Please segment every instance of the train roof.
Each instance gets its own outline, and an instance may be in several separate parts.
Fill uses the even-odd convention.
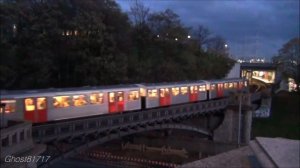
[[[154,83],[142,83],[141,85],[149,87],[154,86],[152,87],[159,86],[169,86],[180,85],[195,84],[200,84],[204,82],[200,81],[184,81],[182,82],[170,82]]]
[[[133,84],[129,84],[127,85],[122,85],[102,86],[90,86],[71,88],[50,88],[46,89],[28,90],[1,90],[0,93],[0,97],[14,97],[37,96],[41,95],[46,96],[50,96],[57,95],[62,94],[60,95],[67,94],[65,95],[71,94],[86,93],[101,90],[109,90],[128,89],[139,88],[139,86]]]

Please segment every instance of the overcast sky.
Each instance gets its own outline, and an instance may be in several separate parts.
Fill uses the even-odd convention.
[[[264,57],[268,59],[277,54],[282,45],[292,38],[299,37],[299,0],[143,0],[142,3],[152,11],[163,11],[169,8],[179,15],[181,20],[185,26],[192,27],[199,25],[203,25],[209,28],[214,34],[219,35],[225,38],[230,48],[230,53],[236,57]],[[131,0],[117,0],[117,2],[121,7],[124,12],[129,11],[133,1]]]

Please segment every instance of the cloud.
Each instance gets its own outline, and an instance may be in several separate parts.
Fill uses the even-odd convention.
[[[232,54],[237,57],[250,57],[254,56],[261,57],[270,57],[276,54],[283,44],[292,38],[299,36],[299,0],[234,0],[180,0],[146,0],[142,3],[153,11],[162,11],[168,8],[172,10],[179,15],[184,25],[190,27],[199,25],[203,25],[207,27],[215,34],[223,36],[228,42]],[[118,2],[124,11],[128,11],[130,8],[130,4],[134,1],[126,0],[118,0]]]

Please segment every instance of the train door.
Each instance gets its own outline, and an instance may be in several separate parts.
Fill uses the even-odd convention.
[[[161,88],[163,89],[159,89],[160,94],[159,92],[160,97],[159,100],[160,106],[165,106],[170,105],[171,101],[169,88]]]
[[[189,98],[190,102],[194,102],[198,100],[198,87],[196,86],[190,86],[189,89],[190,87]]]
[[[108,95],[109,103],[108,107],[109,105],[109,113],[120,112],[124,111],[124,92],[109,92]]]
[[[24,99],[24,106],[25,104],[24,113],[24,119],[27,120],[34,122],[32,123],[42,122],[46,122],[47,120],[47,107],[46,98],[44,97],[40,97],[36,98],[28,98]]]
[[[217,86],[217,97],[222,97],[223,95],[223,90],[224,92],[223,87],[223,83],[218,83]]]

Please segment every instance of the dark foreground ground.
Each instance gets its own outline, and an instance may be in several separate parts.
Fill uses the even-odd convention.
[[[280,137],[292,139],[300,139],[299,131],[300,127],[299,109],[300,103],[300,97],[299,93],[292,93],[282,92],[273,96],[272,99],[271,117],[264,119],[256,119],[258,118],[253,119],[252,134],[252,138],[259,136],[266,137]]]

